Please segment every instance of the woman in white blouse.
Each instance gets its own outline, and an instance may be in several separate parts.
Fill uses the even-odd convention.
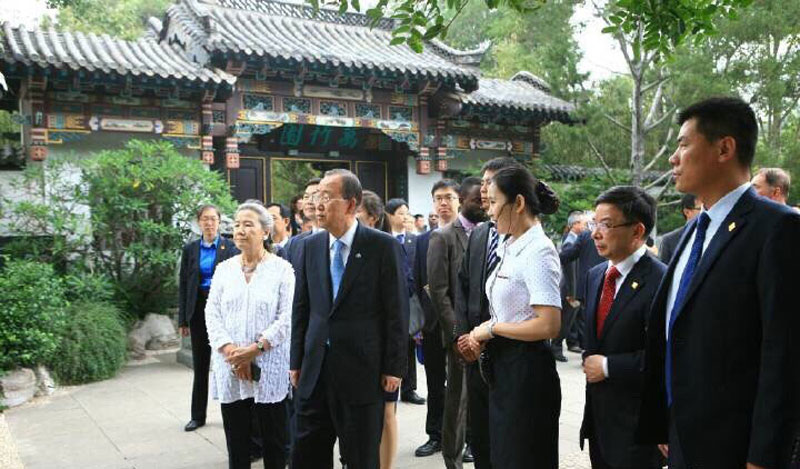
[[[265,242],[272,228],[273,219],[261,204],[246,203],[239,206],[234,217],[234,242],[242,253],[219,264],[212,280],[206,311],[208,335],[212,351],[212,393],[215,399],[220,400],[229,458],[229,468],[250,468],[250,435],[251,423],[255,414],[263,441],[262,449],[265,468],[285,469],[287,458],[287,399],[290,388],[288,371],[291,315],[295,278],[291,265],[265,249]]]
[[[558,254],[553,244],[543,231],[539,215],[555,213],[559,204],[556,194],[524,168],[512,167],[497,171],[489,188],[490,214],[495,222],[499,234],[507,237],[498,249],[499,261],[488,267],[492,271],[487,275],[486,290],[492,319],[476,327],[470,334],[472,341],[485,346],[480,365],[482,374],[490,387],[489,421],[492,466],[506,469],[558,468],[558,424],[561,402],[560,384],[553,357],[546,340],[557,337],[560,327],[560,283],[561,272]]]

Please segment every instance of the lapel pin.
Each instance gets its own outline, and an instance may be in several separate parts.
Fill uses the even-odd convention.
[[[731,222],[728,227],[728,231],[731,232],[736,228],[736,224],[735,222]]]
[[[360,259],[362,257],[361,254],[362,253],[356,253],[355,257],[358,259]]]
[[[220,248],[222,250],[226,249],[225,248],[225,245],[221,245]]]
[[[631,286],[635,291],[637,289],[639,285],[638,282],[636,282],[634,281]]]

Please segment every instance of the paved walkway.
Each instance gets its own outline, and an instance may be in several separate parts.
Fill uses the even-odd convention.
[[[175,362],[173,353],[148,358],[142,362],[129,364],[115,379],[83,386],[59,388],[53,396],[38,399],[5,412],[5,418],[24,468],[101,469],[131,468],[142,469],[223,469],[227,467],[226,449],[219,408],[214,401],[210,401],[207,425],[196,432],[186,433],[182,429],[189,416],[189,398],[191,386],[191,370]],[[577,445],[577,438],[583,407],[584,383],[577,354],[568,354],[571,362],[559,365],[563,397],[561,418],[560,451],[562,468],[589,468],[588,453],[581,453]],[[440,468],[444,465],[439,455],[423,458],[414,457],[413,450],[428,439],[424,433],[425,407],[401,403],[398,412],[400,438],[396,468]],[[418,370],[420,394],[425,395],[424,368]],[[2,446],[9,443],[0,437],[0,456],[4,453]],[[264,467],[257,463],[252,468]]]

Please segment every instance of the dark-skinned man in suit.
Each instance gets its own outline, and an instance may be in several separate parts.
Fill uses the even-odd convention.
[[[349,171],[337,168],[326,173],[314,198],[319,224],[327,230],[307,237],[295,263],[297,282],[293,310],[290,373],[292,383],[297,389],[295,396],[297,434],[292,456],[292,468],[297,469],[333,468],[333,447],[337,436],[343,457],[349,469],[376,469],[379,465],[379,445],[383,423],[384,392],[396,392],[405,373],[408,326],[408,293],[402,266],[401,245],[389,235],[356,223],[355,212],[361,201],[362,189],[357,177]]]
[[[463,361],[458,353],[456,344],[457,340],[454,309],[456,290],[458,286],[458,273],[469,236],[475,227],[485,219],[486,215],[481,208],[480,179],[473,177],[464,178],[458,189],[444,185],[445,181],[441,181],[434,186],[433,191],[434,203],[438,205],[449,202],[443,199],[456,197],[460,210],[455,220],[432,233],[428,253],[428,279],[431,298],[442,330],[442,342],[447,354],[447,382],[442,434],[442,454],[446,467],[459,469],[463,466],[462,451],[465,442],[469,443],[467,411],[467,393],[466,378]]]
[[[481,377],[477,362],[481,349],[470,349],[469,332],[490,318],[488,300],[485,293],[486,278],[500,261],[495,252],[500,241],[499,236],[491,223],[485,222],[473,230],[469,238],[467,248],[463,256],[458,275],[459,282],[456,291],[455,307],[457,346],[459,354],[466,363],[468,411],[470,430],[470,444],[476,469],[491,469],[490,451],[488,387]],[[485,213],[489,207],[488,188],[495,173],[504,168],[521,165],[514,159],[509,157],[499,157],[486,162],[481,169],[481,207]]]
[[[795,244],[800,237],[800,215],[785,207],[757,196],[749,181],[758,135],[758,124],[752,108],[739,98],[712,98],[693,104],[679,113],[678,147],[670,158],[677,191],[694,194],[703,200],[703,211],[687,226],[654,300],[648,332],[644,389],[638,434],[642,443],[669,443],[661,448],[668,454],[669,468],[787,468],[800,463],[800,349],[793,342],[800,334],[800,317],[797,313],[796,289],[799,282],[800,253]]]
[[[686,223],[682,226],[662,236],[658,254],[661,261],[667,264],[670,262],[686,225],[698,215],[702,209],[702,203],[698,198],[691,194],[684,194],[681,199],[681,211]]]
[[[635,444],[635,434],[642,392],[644,354],[647,326],[652,298],[666,270],[666,266],[654,257],[647,249],[646,240],[654,225],[656,213],[656,201],[642,189],[634,186],[616,186],[602,193],[595,201],[595,220],[589,224],[598,254],[609,260],[590,269],[586,283],[585,304],[586,308],[585,337],[586,344],[583,367],[587,382],[584,415],[580,435],[580,444],[583,449],[584,439],[589,439],[590,457],[593,469],[661,469],[661,456],[655,444],[644,446]]]

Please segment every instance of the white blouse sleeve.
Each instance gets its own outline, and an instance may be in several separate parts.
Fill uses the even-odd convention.
[[[215,274],[212,278],[209,294],[206,305],[205,316],[206,326],[210,345],[213,350],[219,350],[223,345],[234,342],[225,328],[224,321],[222,315],[222,298],[226,275],[226,271],[225,266],[221,265],[216,269]]]
[[[532,306],[550,306],[561,308],[560,282],[561,278],[561,268],[559,258],[557,252],[553,246],[544,246],[536,250],[531,250],[532,257],[528,261],[529,268],[524,269],[523,278],[529,294],[529,304]]]
[[[276,320],[271,323],[261,334],[269,343],[272,348],[284,342],[290,335],[292,309],[295,286],[295,275],[292,267],[287,262],[284,266],[284,271],[281,277],[278,291],[277,310]]]

